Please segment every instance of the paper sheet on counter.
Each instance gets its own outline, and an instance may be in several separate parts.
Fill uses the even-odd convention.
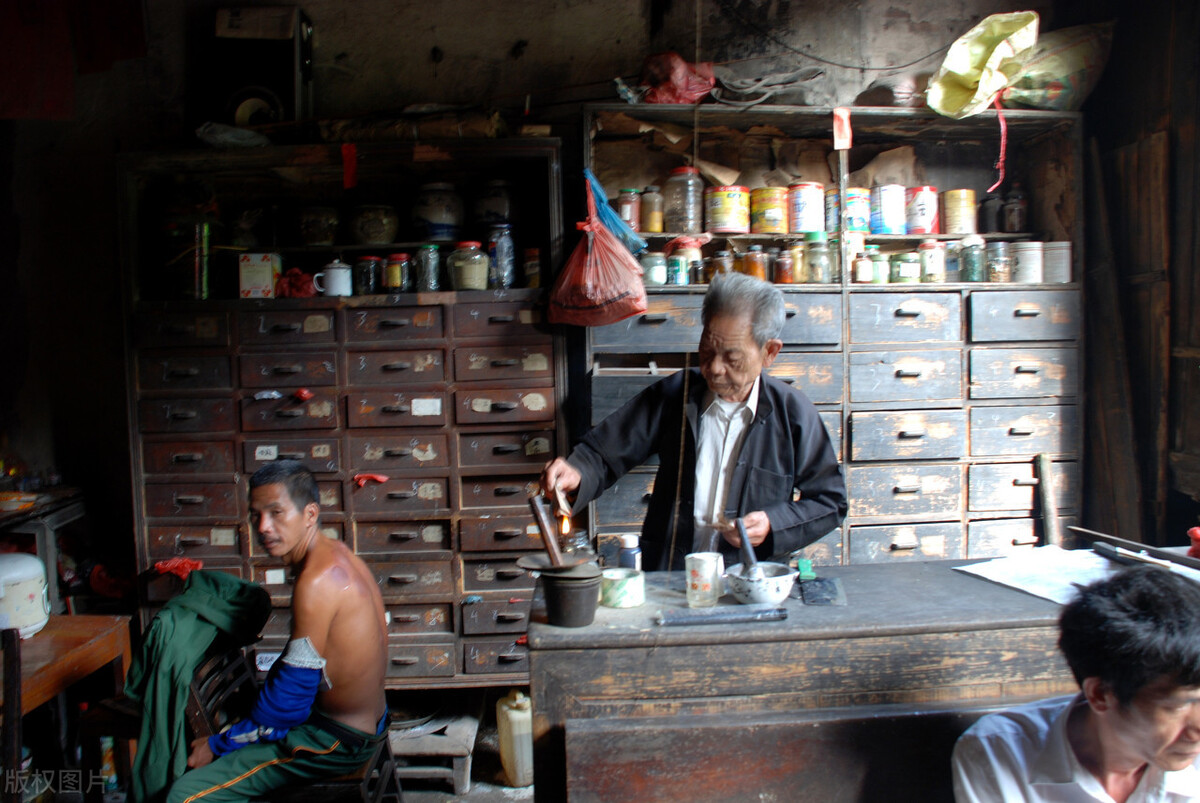
[[[1019,552],[1009,556],[979,563],[953,567],[958,571],[975,575],[1062,604],[1071,600],[1078,587],[1105,578],[1122,567],[1087,549],[1065,550],[1051,544]]]

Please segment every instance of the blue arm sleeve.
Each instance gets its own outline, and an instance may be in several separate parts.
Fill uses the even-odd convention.
[[[248,717],[209,739],[209,746],[215,756],[223,755],[255,742],[279,740],[285,736],[289,729],[303,723],[307,720],[321,683],[322,669],[297,666],[281,658],[273,668]]]

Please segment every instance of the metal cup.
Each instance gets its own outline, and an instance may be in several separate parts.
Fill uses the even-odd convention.
[[[690,608],[714,607],[722,593],[722,579],[724,572],[723,556],[718,552],[699,552],[685,555],[686,591],[687,603]]]

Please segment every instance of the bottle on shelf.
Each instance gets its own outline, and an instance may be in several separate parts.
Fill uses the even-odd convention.
[[[664,198],[657,185],[647,185],[641,195],[640,218],[640,231],[647,233],[660,233],[664,231]]]
[[[616,206],[619,217],[635,232],[639,231],[641,223],[641,192],[635,188],[624,188],[619,191]]]
[[[1003,202],[999,195],[992,193],[987,193],[979,204],[978,233],[995,233],[1001,231],[1001,217],[1003,206]]]
[[[686,166],[673,169],[664,187],[664,225],[667,231],[690,234],[698,234],[702,232],[703,220],[703,193],[704,183],[697,168]]]
[[[1020,182],[1014,182],[1008,193],[1006,194],[1003,206],[1003,231],[1009,233],[1024,232],[1028,230],[1028,222],[1027,218],[1028,206],[1027,198]]]
[[[808,232],[806,236],[806,244],[805,255],[807,279],[808,283],[822,283],[827,284],[834,281],[831,256],[829,250],[826,232]]]
[[[965,236],[961,241],[959,256],[959,279],[963,282],[982,282],[986,280],[985,242],[983,238],[977,234]]]
[[[447,263],[452,285],[455,290],[486,290],[488,286],[489,258],[481,249],[481,243],[477,241],[464,241],[458,243],[456,249],[450,256]]]
[[[767,255],[764,251],[761,245],[755,244],[750,246],[746,253],[742,256],[742,267],[741,272],[745,274],[765,281],[768,279],[767,264]]]
[[[510,224],[505,223],[492,226],[489,232],[487,246],[487,253],[489,265],[488,276],[488,289],[502,289],[512,287],[515,283],[515,253]]]

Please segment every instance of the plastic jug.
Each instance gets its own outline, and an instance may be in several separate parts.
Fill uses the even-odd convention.
[[[523,692],[514,689],[505,697],[497,701],[496,712],[501,760],[509,784],[514,787],[523,787],[531,785],[534,781],[533,768],[533,752],[531,714],[531,701]]]

